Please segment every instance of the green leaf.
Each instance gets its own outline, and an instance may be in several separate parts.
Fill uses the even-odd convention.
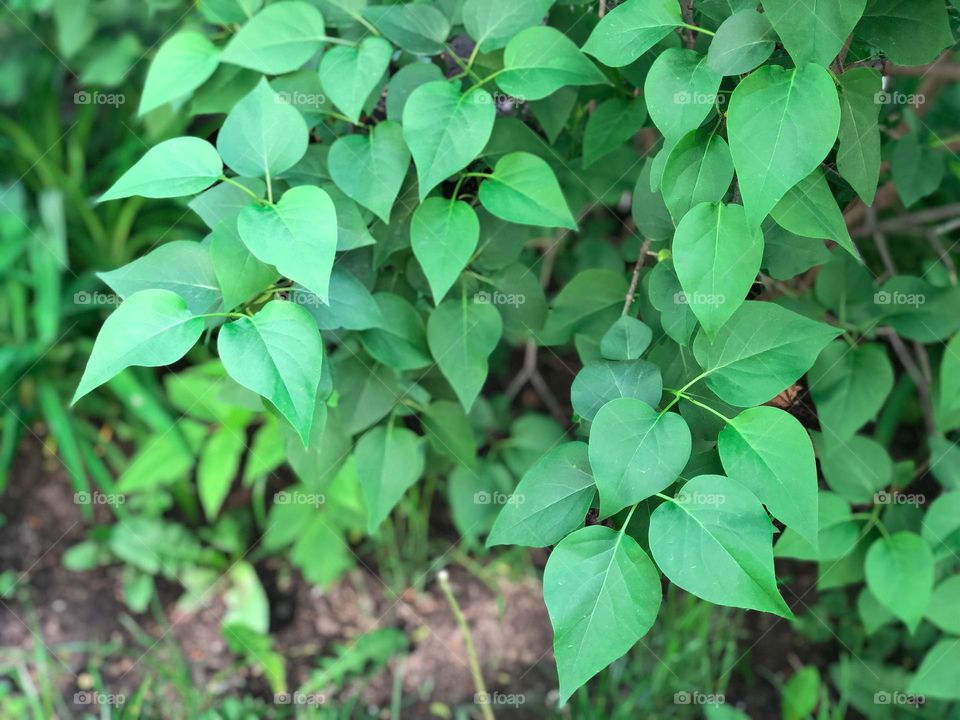
[[[258,178],[237,178],[230,182],[221,182],[192,199],[188,204],[189,208],[198,215],[211,230],[215,230],[222,222],[229,221],[234,223],[241,210],[251,202],[251,192],[258,198],[263,198],[266,188],[264,182]]]
[[[209,79],[218,68],[220,51],[202,33],[186,30],[177,33],[161,44],[153,61],[148,70],[138,112],[141,116],[171,101],[187,96]]]
[[[916,133],[907,133],[895,143],[891,159],[891,170],[898,195],[906,207],[910,207],[920,200],[936,191],[942,182],[945,175],[945,161],[942,153],[933,148],[922,145]]]
[[[182,298],[193,315],[215,311],[221,300],[221,294],[208,248],[199,242],[180,240],[166,243],[116,270],[98,273],[98,277],[122,298],[126,298],[141,290],[154,289],[169,290]]]
[[[909,693],[917,695],[922,698],[932,698],[949,701],[960,700],[960,688],[956,681],[956,670],[960,661],[960,638],[951,638],[940,639],[926,654],[907,688]]]
[[[353,123],[357,124],[366,101],[377,88],[387,70],[394,48],[386,41],[378,37],[365,37],[357,47],[345,46],[337,46],[325,52],[320,64],[319,73],[324,91],[330,99]]]
[[[686,300],[686,296],[681,287],[671,260],[664,260],[653,267],[649,275],[649,294],[651,303],[660,314],[660,321],[666,335],[682,346],[687,346],[697,325],[697,320]]]
[[[432,189],[452,175],[463,169],[479,155],[487,144],[493,129],[496,112],[495,103],[489,93],[479,87],[462,94],[456,84],[445,81],[425,83],[412,92],[403,110],[403,133],[417,169],[419,184],[419,197],[422,202]]]
[[[602,526],[589,526],[570,534],[555,547],[544,570],[544,598],[554,631],[554,648],[560,683],[560,703],[564,704],[576,690],[609,664],[624,655],[652,626],[659,610],[662,594],[659,575],[650,559],[630,535]]]
[[[820,700],[821,692],[821,679],[816,666],[808,665],[797,671],[783,687],[782,696],[782,714],[783,720],[804,720],[812,715]]]
[[[946,48],[954,43],[945,3],[939,0],[869,0],[867,7],[856,29],[858,38],[880,48],[891,62],[903,65],[921,65],[931,62]]]
[[[505,155],[496,163],[492,176],[484,179],[479,188],[479,199],[484,208],[494,215],[510,222],[538,226],[577,229],[577,224],[571,213],[552,169],[543,159],[530,153],[516,152]]]
[[[520,545],[532,547],[546,547],[557,543],[570,533],[583,525],[596,491],[589,463],[587,445],[582,442],[569,442],[552,449],[525,473],[511,496],[513,501],[505,504],[497,517],[486,542],[487,547],[498,545]]]
[[[325,36],[325,28],[322,15],[313,5],[297,0],[286,0],[270,4],[254,16],[230,39],[222,53],[222,61],[267,74],[276,75],[291,72],[301,67],[322,47]]]
[[[934,550],[935,556],[938,560],[946,556],[953,555],[960,551],[960,492],[950,491],[942,494],[933,501],[926,513],[921,532],[922,536]]]
[[[691,450],[691,434],[684,419],[677,413],[659,413],[651,406],[642,400],[627,397],[609,401],[597,413],[590,428],[589,455],[600,497],[600,517],[608,517],[622,509],[654,495],[672,484],[678,477],[689,459]]]
[[[763,224],[764,242],[764,252],[763,265],[774,279],[785,281],[793,278],[816,265],[822,265],[831,261],[831,255],[822,240],[800,236],[789,232],[773,222]]]
[[[189,136],[170,139],[152,148],[97,200],[101,202],[135,196],[158,198],[177,197],[196,194],[211,186],[222,175],[223,165],[216,149],[205,140]]]
[[[226,324],[220,329],[218,344],[219,355],[228,374],[242,386],[259,394],[271,402],[295,429],[306,448],[310,435],[321,372],[323,346],[316,324],[306,310],[292,303],[280,301],[270,301],[254,317],[245,317]]]
[[[504,54],[504,66],[497,76],[497,83],[504,92],[526,101],[541,99],[566,86],[609,84],[605,76],[580,50],[568,37],[555,28],[547,26],[536,26],[524,30],[513,37],[507,45]]]
[[[815,550],[818,546],[818,485],[813,446],[804,428],[792,415],[776,407],[762,406],[747,409],[726,423],[718,438],[718,449],[725,472],[753,492],[775,517],[800,534]]]
[[[875,540],[866,554],[865,569],[867,586],[879,602],[896,617],[902,620],[911,632],[915,632],[929,605],[934,585],[934,557],[929,545],[917,534],[905,530]]]
[[[641,360],[624,361],[596,360],[587,363],[577,374],[571,387],[571,403],[576,414],[584,420],[592,421],[600,409],[612,400],[623,397],[634,398],[654,407],[659,404],[664,389],[659,368],[652,363]]]
[[[881,104],[877,102],[878,96],[882,97],[882,83],[880,73],[872,68],[855,68],[840,75],[841,121],[839,131],[839,144],[837,152],[837,170],[850,184],[865,203],[872,206],[878,185],[881,161],[881,143],[878,119]]]
[[[363,16],[391,41],[403,49],[415,54],[433,55],[445,51],[445,42],[451,30],[450,20],[438,9],[426,3],[407,3],[403,4],[380,5],[368,7],[363,10]]]
[[[664,166],[661,187],[664,201],[674,221],[679,222],[690,209],[703,202],[714,203],[720,202],[726,194],[734,173],[733,165],[727,144],[719,134],[700,129],[692,131],[679,140],[669,153]]]
[[[646,104],[641,97],[628,100],[621,98],[612,98],[602,102],[589,117],[584,131],[583,144],[583,168],[587,169],[632,138],[643,126],[647,116]]]
[[[944,432],[954,429],[960,425],[960,334],[953,336],[946,345],[939,370],[939,384],[937,388],[937,401],[936,406],[937,426]]]
[[[640,357],[649,346],[652,339],[652,329],[636,318],[624,315],[619,318],[604,335],[601,340],[600,347],[601,356],[609,360],[634,360]]]
[[[777,38],[767,16],[758,12],[751,7],[732,14],[722,22],[710,44],[707,54],[708,65],[716,73],[723,76],[740,75],[750,72],[768,59],[774,50]]]
[[[463,23],[468,33],[480,46],[481,52],[487,53],[505,46],[511,38],[522,30],[535,25],[539,25],[553,4],[555,0],[528,0],[524,2],[516,2],[512,0],[466,0],[463,7]]]
[[[855,258],[860,259],[860,255],[851,238],[843,216],[832,193],[822,170],[818,168],[788,191],[772,210],[772,216],[778,225],[791,232],[806,237],[832,240],[842,247]]]
[[[763,0],[762,4],[766,14],[797,67],[813,62],[823,66],[829,66],[839,53],[848,37],[860,19],[868,0],[820,0],[810,5],[789,0]]]
[[[960,635],[960,615],[955,611],[960,605],[960,575],[954,575],[941,582],[934,590],[926,614],[926,618],[943,631],[955,635]]]
[[[204,319],[193,316],[182,298],[169,290],[149,289],[131,295],[109,316],[102,326],[71,404],[131,366],[159,367],[171,364],[183,357],[199,338],[204,329]]]
[[[211,522],[215,520],[229,493],[230,487],[237,474],[246,446],[246,438],[244,430],[227,425],[217,429],[206,443],[200,455],[197,468],[197,488],[200,500],[206,519]]]
[[[593,31],[583,47],[583,51],[593,56],[609,67],[621,67],[630,64],[672,32],[675,28],[684,25],[679,4],[676,0],[626,0],[604,16]]]
[[[468,417],[459,403],[446,400],[438,400],[428,406],[420,418],[426,437],[435,451],[472,470],[477,468],[477,442]]]
[[[386,106],[387,119],[399,122],[402,120],[404,108],[412,92],[422,85],[432,82],[440,81],[444,79],[443,73],[438,66],[431,62],[413,62],[404,66],[391,76],[387,89]]]
[[[416,309],[407,301],[401,297],[393,294],[380,292],[374,295],[384,320],[382,328],[364,332],[361,337],[364,346],[368,353],[378,361],[399,370],[411,370],[429,366],[431,362],[424,324]]]
[[[697,361],[708,375],[707,384],[718,397],[733,406],[746,407],[767,402],[792,384],[810,368],[823,348],[841,333],[838,329],[806,318],[770,302],[746,301],[711,341],[703,331],[697,335],[693,347]]]
[[[689,211],[678,224],[673,244],[674,265],[688,304],[708,335],[714,337],[742,304],[760,269],[763,251],[763,237],[759,228],[750,226],[741,205],[716,203],[702,203]]]
[[[276,267],[280,273],[301,284],[326,302],[328,298],[328,287],[336,250],[337,226],[334,205],[328,194],[316,186],[298,186],[287,191],[276,205],[251,204],[242,211],[238,219],[238,231],[243,242],[259,261]]]
[[[221,222],[214,230],[209,248],[209,253],[215,275],[222,292],[224,310],[229,311],[267,288],[278,279],[279,273],[274,267],[257,259],[243,242],[235,220]]]
[[[409,488],[418,480],[424,469],[423,451],[419,438],[408,429],[390,424],[379,426],[367,432],[358,442],[354,452],[364,500],[367,510],[367,531],[372,534],[388,516]]]
[[[644,237],[654,240],[664,240],[673,236],[674,229],[674,223],[664,202],[661,192],[655,189],[651,189],[651,172],[653,168],[653,160],[647,160],[637,179],[632,195],[631,214],[638,229]]]
[[[431,197],[416,208],[410,224],[411,247],[427,278],[435,302],[438,306],[467,265],[478,245],[480,234],[480,225],[476,213],[468,203],[459,200]]]
[[[343,268],[334,266],[330,278],[330,297],[328,303],[324,303],[314,294],[297,287],[294,292],[291,299],[305,307],[313,316],[320,330],[335,330],[341,328],[351,330],[364,330],[382,326],[385,321],[378,305],[369,290],[353,275]]]
[[[672,48],[661,52],[651,66],[644,83],[644,95],[648,103],[651,120],[661,132],[668,143],[675,143],[690,131],[697,129],[718,102],[717,94],[722,78],[708,66],[706,57],[687,49]]]
[[[808,373],[808,384],[821,426],[830,430],[831,437],[842,441],[854,435],[861,427],[875,418],[893,388],[894,380],[893,368],[884,346],[876,343],[866,343],[851,347],[847,342],[837,340],[833,342],[824,349]]]
[[[575,87],[565,87],[543,99],[529,102],[529,108],[543,130],[551,144],[555,143],[560,134],[566,126],[579,97],[579,89]]]
[[[465,296],[460,300],[446,300],[431,313],[427,323],[427,338],[430,350],[441,372],[450,384],[465,411],[469,412],[486,381],[488,369],[487,359],[496,347],[502,334],[503,326],[500,315],[492,305],[468,302]]]
[[[824,67],[812,64],[788,70],[778,66],[765,66],[743,79],[732,94],[727,118],[728,139],[748,219],[751,224],[758,225],[789,189],[805,178],[818,167],[834,145],[839,130],[840,116],[839,98],[832,77]]]
[[[392,121],[383,121],[374,126],[367,137],[357,134],[351,134],[340,137],[331,147],[328,159],[329,172],[336,185],[346,194],[361,205],[371,210],[386,223],[390,223],[391,209],[398,196],[410,163],[410,154],[405,143],[401,125]]]
[[[875,499],[875,493],[890,483],[893,473],[893,464],[885,449],[873,439],[858,434],[845,440],[834,437],[826,426],[827,433],[816,439],[822,473],[829,486],[846,500],[855,503],[869,503]]]
[[[742,485],[726,477],[715,475],[702,475],[687,482],[672,500],[660,504],[650,517],[649,537],[651,554],[663,573],[677,586],[703,599],[716,604],[770,612],[788,618],[794,617],[778,591],[774,570],[772,547],[773,526],[759,500]]]
[[[306,154],[309,131],[301,113],[292,105],[283,102],[263,78],[254,89],[236,104],[227,116],[217,136],[217,149],[224,162],[239,175],[251,177],[275,176],[294,166]]]

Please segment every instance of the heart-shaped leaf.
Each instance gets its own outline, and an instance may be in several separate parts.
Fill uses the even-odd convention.
[[[382,79],[388,67],[394,48],[386,41],[379,37],[368,37],[363,39],[357,47],[341,46],[330,49],[324,55],[319,68],[320,77],[324,90],[331,100],[352,122],[357,123],[365,103]]]
[[[211,186],[222,175],[223,165],[216,149],[205,140],[190,136],[170,139],[152,148],[132,167],[123,174],[118,181],[99,198],[98,203],[137,195],[150,198],[178,197],[198,193]]]
[[[482,182],[479,191],[479,198],[485,209],[498,217],[513,223],[550,227],[578,228],[571,213],[552,169],[542,158],[529,153],[515,152],[503,156],[497,163],[491,176]]]
[[[468,263],[479,242],[480,226],[476,213],[470,205],[459,200],[432,197],[424,201],[415,211],[410,226],[412,250],[423,270],[431,289],[435,304],[439,305]]]

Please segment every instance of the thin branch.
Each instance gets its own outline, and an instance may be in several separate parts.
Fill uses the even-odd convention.
[[[627,315],[634,300],[639,279],[640,271],[645,261],[649,248],[650,240],[646,238],[639,249],[637,261],[634,266],[628,291],[625,297],[625,301],[621,315]]]
[[[869,208],[867,212],[867,224],[870,229],[875,245],[882,261],[887,274],[891,277],[897,274],[896,268],[888,247],[885,234],[878,228],[875,208]]]
[[[883,327],[877,330],[878,335],[882,335],[888,339],[895,353],[916,387],[923,412],[928,435],[936,435],[936,426],[933,413],[930,390],[930,384],[924,374],[913,359],[907,346],[893,328]]]

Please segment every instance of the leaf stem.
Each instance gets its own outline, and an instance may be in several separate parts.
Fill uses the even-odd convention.
[[[225,312],[221,313],[206,313],[193,316],[196,318],[216,318],[221,317],[233,319],[250,318],[248,314],[229,312]]]
[[[712,37],[716,35],[716,33],[712,31],[706,29],[695,25],[685,23],[679,26]]]
[[[700,402],[696,400],[691,396],[685,393],[678,393],[680,397],[686,400],[692,404],[702,408],[722,419],[726,423],[731,424],[732,420],[708,405]]]
[[[624,535],[627,527],[633,515],[639,504],[640,503],[635,503],[630,509],[619,531],[618,535],[618,539]]]
[[[330,43],[339,45],[343,45],[353,47],[357,47],[360,42],[348,40],[343,38],[328,36],[321,36],[319,40]]]
[[[709,371],[705,371],[688,382],[688,383],[678,390],[669,390],[675,397],[660,412],[658,417],[663,415],[674,405],[675,405],[688,389],[705,377],[709,374]]]
[[[250,189],[241,183],[225,175],[221,175],[219,179],[221,182],[225,182],[242,190],[253,198],[257,203],[264,203],[263,199]]]

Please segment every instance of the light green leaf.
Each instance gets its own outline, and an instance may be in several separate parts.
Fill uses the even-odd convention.
[[[691,450],[691,434],[684,419],[677,413],[659,413],[647,403],[629,396],[607,402],[597,413],[590,428],[589,455],[600,497],[600,517],[608,517],[622,509],[654,495],[672,484],[678,477],[689,459]]]
[[[846,500],[855,503],[868,503],[874,500],[876,492],[887,486],[890,482],[893,474],[893,464],[887,452],[881,445],[871,438],[859,435],[844,440],[834,437],[827,426],[827,432],[815,439],[823,475],[828,485]]]
[[[367,100],[383,78],[388,67],[394,48],[386,41],[378,37],[365,37],[357,47],[345,46],[334,47],[325,53],[320,63],[319,74],[325,92],[336,106],[356,125],[359,120],[360,115]]]
[[[222,291],[224,310],[230,311],[256,294],[263,291],[278,279],[279,274],[276,268],[257,259],[243,242],[239,234],[236,220],[221,222],[214,231],[210,245],[209,252],[216,278]]]
[[[98,335],[86,367],[71,404],[131,366],[159,367],[171,364],[183,357],[199,338],[204,329],[204,320],[193,316],[183,299],[169,290],[149,289],[131,295],[105,321]]]
[[[488,370],[487,359],[496,347],[502,334],[503,327],[501,316],[492,305],[469,302],[466,297],[460,300],[446,300],[431,313],[427,323],[427,338],[430,350],[437,365],[450,384],[465,411],[469,412],[486,380]]]
[[[187,96],[209,79],[218,67],[220,51],[202,33],[186,30],[177,33],[161,44],[153,61],[148,70],[138,112],[141,116],[171,101]]]
[[[459,403],[446,400],[438,400],[428,406],[420,418],[426,437],[435,451],[464,466],[472,470],[477,468],[477,442],[468,417]]]
[[[625,360],[634,360],[640,357],[649,346],[652,339],[652,329],[636,318],[625,315],[619,318],[604,335],[601,339],[600,348],[601,355],[608,360],[620,361]]]
[[[215,520],[229,493],[230,487],[237,474],[246,446],[246,438],[244,430],[227,425],[219,428],[212,434],[201,452],[197,468],[197,490],[206,519],[211,522]]]
[[[708,335],[714,337],[741,305],[753,284],[760,269],[763,251],[763,237],[759,228],[748,225],[742,205],[716,203],[702,203],[689,211],[678,224],[673,244],[674,265],[688,304]]]
[[[878,118],[881,105],[876,100],[882,96],[882,83],[880,73],[872,68],[855,68],[840,75],[841,121],[839,131],[839,146],[837,152],[837,169],[841,176],[848,181],[866,205],[872,205],[878,185],[881,161],[881,145]]]
[[[676,0],[626,0],[604,16],[592,33],[583,47],[583,51],[593,56],[609,67],[622,67],[631,63],[663,39],[676,28],[684,24],[679,4]]]
[[[682,487],[674,500],[663,503],[651,514],[649,532],[651,554],[663,573],[676,585],[701,598],[716,604],[770,612],[788,618],[794,617],[777,589],[773,563],[772,540],[774,528],[759,500],[742,485],[726,477],[714,475],[702,475],[691,480]]]
[[[322,14],[311,4],[297,0],[283,0],[269,5],[255,15],[228,42],[222,53],[222,61],[271,75],[276,75],[297,70],[321,48],[325,37],[325,28]]]
[[[357,471],[367,510],[367,531],[372,534],[387,517],[409,488],[419,479],[424,467],[423,451],[420,439],[410,430],[389,423],[385,426],[379,426],[367,432],[358,442],[355,449]]]
[[[463,169],[479,155],[487,144],[493,129],[496,111],[493,99],[487,91],[477,88],[462,94],[456,84],[445,81],[425,83],[412,92],[403,110],[403,134],[414,160],[418,173],[420,201],[423,201],[432,189],[452,175]]]
[[[367,352],[379,362],[399,370],[410,370],[429,366],[431,362],[424,324],[416,309],[405,298],[389,293],[380,292],[373,295],[384,319],[382,327],[362,333],[361,339]]]
[[[960,613],[956,612],[960,604],[960,575],[954,575],[941,582],[934,590],[926,614],[926,618],[943,631],[955,635],[960,635]]]
[[[610,401],[622,397],[635,398],[653,407],[659,404],[663,389],[662,380],[659,368],[654,364],[642,360],[624,361],[597,360],[586,363],[576,376],[571,387],[571,403],[576,414],[584,420],[592,421],[600,409]]]
[[[612,662],[626,653],[653,625],[661,603],[662,593],[659,575],[650,559],[630,535],[602,526],[590,526],[576,531],[560,542],[551,553],[544,571],[544,598],[554,631],[554,648],[560,683],[560,704],[565,703],[576,690]]]
[[[479,199],[484,208],[494,215],[510,222],[537,226],[576,229],[577,225],[570,211],[554,173],[546,161],[531,153],[515,152],[501,157],[494,168],[492,176],[484,179],[479,188]]]
[[[874,420],[893,387],[894,379],[893,368],[884,346],[876,343],[866,343],[851,347],[847,342],[837,340],[833,342],[824,349],[808,374],[808,384],[821,426],[828,429],[832,438],[842,441],[852,436],[866,423]]]
[[[328,159],[329,172],[336,185],[347,195],[363,206],[371,210],[386,223],[390,222],[391,210],[401,188],[410,163],[410,154],[405,143],[401,125],[392,121],[382,121],[374,126],[367,137],[357,134],[351,134],[340,137],[331,147]]]
[[[324,303],[315,295],[301,288],[297,287],[291,297],[293,301],[304,306],[313,316],[320,330],[333,330],[342,328],[350,330],[363,330],[383,326],[384,319],[379,306],[368,289],[352,273],[334,265],[330,280],[329,303]]]
[[[722,78],[708,66],[706,57],[687,49],[672,48],[661,52],[651,66],[644,83],[644,95],[647,101],[651,119],[661,132],[668,143],[675,143],[690,131],[698,128],[717,104],[717,94]]]
[[[930,195],[938,189],[945,175],[945,161],[942,153],[932,147],[924,146],[916,133],[911,132],[903,136],[895,143],[891,159],[891,170],[898,195],[906,207],[910,207],[921,199]]]
[[[584,131],[583,142],[583,168],[587,169],[632,138],[642,128],[647,116],[646,104],[642,98],[628,100],[621,98],[612,98],[602,102],[589,117]]]
[[[169,290],[182,298],[193,315],[215,311],[222,298],[208,248],[199,242],[180,240],[167,243],[113,271],[98,273],[98,277],[122,298],[126,298],[141,290],[152,289]]]
[[[777,39],[769,20],[765,14],[761,14],[751,7],[732,14],[722,22],[710,44],[707,54],[708,66],[721,76],[739,75],[748,73],[766,61],[774,51]]]
[[[941,51],[954,43],[945,3],[940,0],[870,0],[856,29],[858,38],[880,48],[891,62],[903,65],[921,65],[934,61]]]
[[[960,661],[960,638],[951,637],[939,640],[926,654],[908,686],[908,692],[923,698],[932,698],[949,701],[960,700],[960,686],[956,681],[956,670]]]
[[[514,36],[507,45],[504,54],[504,67],[497,76],[497,83],[504,92],[526,101],[542,99],[565,86],[608,84],[606,77],[580,50],[568,37],[555,28],[547,26],[535,26],[527,29]]]
[[[386,108],[387,119],[399,122],[402,120],[404,108],[412,92],[422,85],[432,82],[440,81],[444,79],[443,73],[437,65],[431,62],[413,62],[401,68],[391,77],[387,87]]]
[[[309,131],[301,113],[292,105],[283,102],[263,78],[252,91],[236,104],[227,116],[217,136],[217,149],[226,164],[239,175],[252,177],[275,176],[294,166],[306,154]]]
[[[432,55],[445,51],[445,42],[451,30],[451,25],[444,13],[434,6],[426,3],[407,3],[401,4],[379,5],[367,7],[362,14],[388,39],[408,52],[421,55]]]
[[[812,64],[788,70],[778,66],[765,66],[743,79],[732,94],[727,116],[728,140],[739,182],[748,221],[757,226],[789,189],[805,178],[818,167],[834,145],[839,130],[840,116],[839,98],[832,77],[824,67]]]
[[[216,149],[205,140],[190,136],[170,139],[152,148],[97,200],[100,202],[134,196],[153,198],[177,197],[196,194],[211,186],[222,175],[223,165]]]
[[[462,201],[432,196],[416,208],[410,224],[411,247],[427,278],[435,302],[438,306],[467,265],[478,245],[480,234],[480,226],[476,213],[470,205]]]
[[[259,394],[271,402],[295,429],[306,448],[309,440],[320,379],[323,346],[316,324],[307,311],[291,302],[271,301],[252,317],[239,319],[225,324],[220,330],[218,341],[219,355],[228,374],[242,386]]]
[[[711,341],[703,331],[697,335],[693,347],[697,361],[707,374],[707,385],[725,402],[738,407],[746,407],[765,403],[791,385],[811,367],[821,350],[841,332],[828,325],[814,321],[769,302],[746,301]]]
[[[939,384],[937,390],[937,399],[936,408],[937,426],[944,432],[954,429],[960,425],[960,334],[953,336],[946,345],[939,370]]]
[[[863,14],[868,0],[818,0],[811,4],[789,0],[763,0],[762,4],[766,14],[783,43],[797,67],[813,62],[823,66],[830,66]]]
[[[797,419],[780,408],[761,406],[745,410],[727,423],[718,438],[718,449],[725,472],[753,492],[775,517],[800,534],[816,550],[818,546],[818,485],[813,446],[807,433]]]
[[[917,534],[905,530],[875,540],[866,554],[865,569],[867,586],[881,604],[895,616],[903,621],[911,632],[915,632],[929,605],[934,585],[934,557],[929,545]]]
[[[733,178],[734,171],[728,145],[719,134],[700,129],[692,131],[679,140],[669,153],[664,166],[661,187],[664,201],[674,220],[679,222],[690,209],[703,202],[716,203],[723,199]]]
[[[188,204],[189,208],[198,215],[211,230],[215,230],[223,221],[235,222],[237,217],[242,209],[251,202],[251,193],[258,198],[263,198],[266,188],[264,182],[258,178],[234,178],[232,182],[221,182],[192,199]]]
[[[328,285],[336,251],[337,235],[336,215],[332,200],[326,192],[316,186],[298,186],[287,191],[276,205],[251,204],[242,211],[238,219],[239,236],[257,259],[264,263],[275,266],[280,273],[301,284],[326,302],[328,297]]]
[[[512,501],[505,504],[497,517],[486,542],[487,547],[498,545],[521,545],[533,547],[545,547],[557,543],[570,533],[583,525],[596,491],[589,463],[587,445],[582,442],[569,442],[552,449],[525,473],[511,496]]]
[[[789,190],[772,210],[771,215],[778,225],[791,232],[806,237],[832,240],[841,246],[855,258],[860,259],[860,255],[851,238],[842,213],[839,208],[822,170],[818,168]]]
[[[466,0],[463,6],[463,23],[468,33],[480,46],[481,52],[487,53],[505,46],[512,37],[522,30],[535,25],[539,25],[555,0],[527,0],[523,3],[512,0]]]

